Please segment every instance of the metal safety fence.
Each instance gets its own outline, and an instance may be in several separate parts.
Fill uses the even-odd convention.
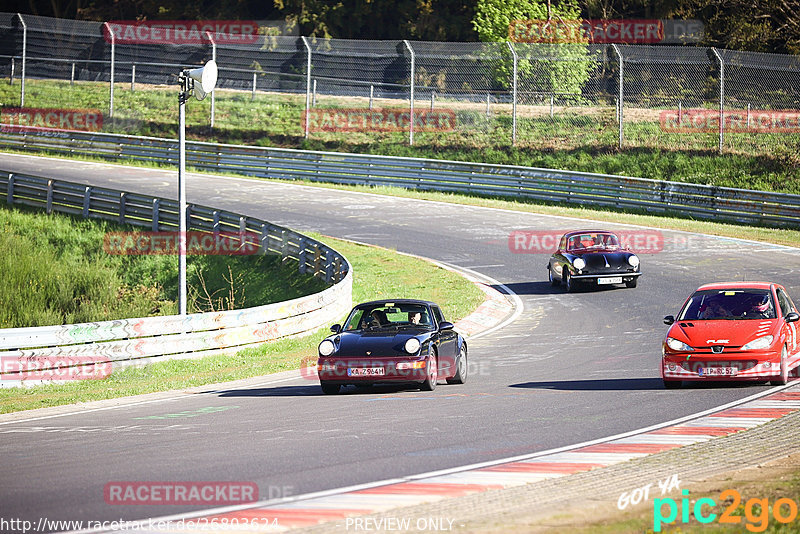
[[[619,176],[516,166],[483,164],[454,161],[315,151],[306,151],[198,142],[186,142],[186,165],[199,170],[279,179],[373,186],[393,186],[424,191],[439,191],[505,197],[618,209],[631,209],[703,219],[769,226],[800,227],[800,195],[786,194]],[[31,132],[15,134],[0,132],[0,148],[36,152],[106,158],[117,162],[178,163],[178,142],[168,139],[76,132]]]
[[[0,329],[0,387],[45,382],[73,367],[106,365],[115,368],[167,359],[199,357],[237,350],[285,337],[309,333],[338,320],[349,310],[352,303],[352,272],[349,264],[343,256],[323,243],[284,227],[257,219],[198,205],[190,205],[187,210],[189,230],[240,237],[242,242],[249,240],[259,253],[280,255],[284,260],[296,263],[300,272],[323,279],[331,285],[321,292],[284,302],[236,310],[180,315],[125,319],[90,323],[23,328]],[[178,201],[39,177],[0,171],[0,189],[8,204],[28,206],[88,218],[98,218],[146,228],[156,233],[178,230]]]
[[[215,58],[220,67],[219,90],[203,105],[209,127],[234,127],[247,117],[256,117],[265,133],[326,139],[343,131],[367,141],[395,137],[411,142],[437,142],[442,139],[486,146],[514,144],[531,148],[648,147],[682,150],[785,151],[800,140],[800,57],[687,46],[560,43],[371,41],[261,35],[247,43],[220,42],[210,31],[201,42],[116,42],[107,24],[0,12],[0,73],[20,85],[19,100],[2,105],[75,107],[88,102],[69,89],[37,98],[25,84],[26,79],[108,83],[107,91],[93,95],[90,105],[106,111],[105,131],[124,132],[142,124],[141,101],[134,97],[136,87],[174,85],[179,70]]]

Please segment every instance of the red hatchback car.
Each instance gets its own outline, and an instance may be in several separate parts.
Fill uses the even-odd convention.
[[[800,316],[785,289],[778,284],[763,282],[733,282],[702,285],[687,299],[677,317],[666,316],[663,322],[671,326],[664,341],[661,372],[665,388],[678,388],[682,381],[747,380],[770,381],[774,384],[786,384],[790,373],[800,365],[800,348],[797,322]]]

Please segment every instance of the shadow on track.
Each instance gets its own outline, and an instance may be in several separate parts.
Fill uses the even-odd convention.
[[[343,387],[338,395],[326,395],[322,393],[320,386],[315,384],[306,386],[284,386],[268,388],[238,389],[218,392],[219,397],[294,397],[317,396],[329,396],[333,397],[357,394],[374,394],[397,393],[408,391],[419,391],[419,387],[412,384],[399,385],[379,385],[360,387],[349,386]]]
[[[534,282],[522,282],[503,284],[509,289],[518,295],[544,295],[559,294],[568,295],[563,285],[553,287],[548,281],[536,281]],[[620,285],[608,285],[600,286],[588,284],[577,284],[573,294],[578,293],[603,293],[607,291],[613,291],[618,290],[623,291],[627,289]],[[503,289],[497,285],[489,286],[503,293]]]
[[[648,391],[665,390],[661,378],[622,378],[620,379],[597,379],[529,382],[514,384],[508,386],[514,388],[543,389],[571,391]],[[753,384],[738,382],[714,382],[684,383],[684,389],[707,389],[741,387],[746,387]]]

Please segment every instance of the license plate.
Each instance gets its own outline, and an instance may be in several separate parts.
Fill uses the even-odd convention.
[[[604,278],[598,278],[596,282],[600,285],[607,284],[621,284],[622,282],[622,277],[608,277]]]
[[[738,367],[706,367],[698,369],[698,374],[702,376],[734,376],[738,374]]]
[[[348,376],[380,376],[385,375],[385,369],[381,367],[375,367],[371,368],[348,368]]]

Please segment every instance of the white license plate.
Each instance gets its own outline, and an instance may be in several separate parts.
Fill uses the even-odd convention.
[[[702,376],[734,376],[738,374],[738,367],[706,367],[698,369],[698,374]]]
[[[621,284],[622,282],[622,277],[608,277],[604,278],[598,278],[596,282],[600,285],[607,284]]]
[[[381,376],[385,375],[385,369],[381,367],[375,367],[371,368],[348,368],[348,376]]]

